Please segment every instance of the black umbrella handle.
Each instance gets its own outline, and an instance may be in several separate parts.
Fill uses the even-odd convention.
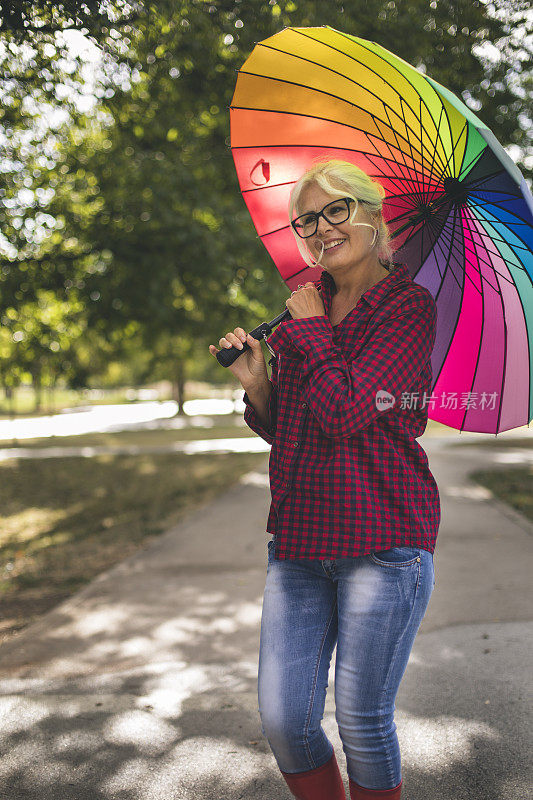
[[[223,348],[216,354],[216,358],[223,367],[229,367],[240,356],[247,351],[251,349],[247,343],[243,343],[242,350],[234,346],[227,348]],[[272,332],[272,329],[268,323],[264,322],[250,332],[250,335],[257,340],[264,338]]]
[[[291,319],[291,314],[287,307],[284,311],[269,322],[264,322],[250,332],[250,335],[257,340],[265,339],[272,332],[273,328],[286,319]],[[251,348],[247,343],[243,343],[242,350],[233,346],[229,348],[225,348],[221,350],[216,354],[216,358],[222,366],[227,367],[231,365],[238,357]],[[320,288],[317,288],[320,293]]]

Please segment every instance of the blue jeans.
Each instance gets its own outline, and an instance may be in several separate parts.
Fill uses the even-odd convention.
[[[363,556],[330,560],[310,559],[275,560],[273,539],[268,542],[268,562],[262,614],[259,656],[258,697],[262,728],[281,771],[289,773],[303,772],[324,765],[333,754],[333,747],[320,725],[323,716],[331,655],[336,644],[335,687],[336,720],[347,761],[348,776],[363,788],[382,790],[396,787],[402,779],[400,753],[394,718],[395,698],[409,659],[411,649],[434,587],[433,557],[430,552],[416,547],[397,547]]]

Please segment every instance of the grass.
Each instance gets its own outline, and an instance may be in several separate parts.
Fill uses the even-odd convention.
[[[96,576],[140,549],[147,547],[152,540],[180,520],[187,513],[213,498],[237,480],[239,476],[264,464],[266,454],[203,454],[194,456],[146,453],[138,456],[107,456],[37,460],[11,460],[0,462],[0,499],[3,515],[0,531],[0,643],[75,592]],[[155,446],[185,440],[250,436],[251,432],[242,422],[242,415],[214,418],[213,428],[186,427],[174,429],[134,430],[19,441],[17,447],[124,445]],[[533,520],[532,466],[515,466],[475,472],[472,476],[474,480],[490,489],[496,496]],[[532,447],[533,438],[495,438],[475,444],[481,448]],[[455,446],[472,446],[471,442],[461,442],[457,432],[430,420],[427,433],[435,435],[449,432]],[[2,442],[0,447],[7,447],[14,442]]]
[[[506,503],[533,522],[533,466],[528,464],[517,466],[502,466],[489,470],[479,470],[472,473],[471,478],[491,491],[496,498]],[[469,442],[455,442],[450,445],[457,448],[474,446],[483,450],[520,449],[532,450],[533,446],[533,436],[521,438],[499,435],[486,440],[481,440],[475,443]]]
[[[509,505],[533,522],[533,465],[515,467],[509,467],[493,470],[482,470],[474,472],[471,476],[473,480],[489,489],[496,497]]]
[[[127,389],[123,388],[96,393],[72,390],[61,388],[55,389],[52,394],[47,390],[43,390],[41,407],[40,411],[35,412],[35,392],[29,387],[24,386],[15,390],[13,401],[6,400],[5,391],[0,391],[0,417],[10,417],[13,413],[14,417],[39,416],[55,413],[60,409],[67,407],[76,407],[81,405],[96,404],[123,403],[128,402]]]
[[[521,465],[519,466],[499,466],[494,469],[474,471],[470,476],[473,480],[490,490],[496,498],[506,503],[533,522],[533,465]],[[520,449],[531,449],[533,445],[533,436],[523,438],[498,435],[486,440],[481,440],[475,443],[456,441],[449,445],[457,448],[474,446],[483,450]]]
[[[463,442],[459,441],[451,443],[450,446],[457,447],[470,447],[474,446],[486,449],[499,449],[503,448],[530,449],[533,447],[533,435],[530,438],[506,437],[498,435],[499,436],[489,440],[481,440],[477,442]]]
[[[42,460],[10,460],[0,463],[0,500],[3,516],[0,534],[0,642],[76,591],[97,575],[147,545],[157,536],[180,520],[184,514],[208,501],[237,481],[240,476],[264,463],[265,454],[211,454],[188,456],[177,454],[145,454],[138,456],[107,456]]]

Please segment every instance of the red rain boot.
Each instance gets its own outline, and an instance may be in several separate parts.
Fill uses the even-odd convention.
[[[374,790],[361,787],[350,778],[349,779],[350,796],[351,800],[400,800],[402,781],[394,788],[386,790]]]
[[[295,773],[289,773],[281,772],[292,794],[299,800],[346,800],[343,783],[335,755],[334,753],[329,761],[318,768],[303,772]]]

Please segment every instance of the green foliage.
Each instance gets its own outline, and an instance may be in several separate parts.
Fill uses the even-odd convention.
[[[115,2],[96,0],[63,0],[59,2],[51,2],[51,0],[3,0],[0,4],[0,32],[18,41],[24,40],[29,33],[42,34],[50,34],[74,28],[83,28],[95,35],[101,34],[113,26],[132,22],[139,16],[135,12],[142,8],[141,3],[119,0]]]
[[[248,329],[281,311],[287,292],[253,228],[239,190],[229,145],[229,106],[235,86],[236,72],[257,42],[288,26],[328,25],[380,43],[435,78],[465,100],[504,143],[526,148],[529,113],[526,95],[531,54],[519,32],[528,12],[525,2],[501,0],[490,6],[477,0],[355,0],[350,4],[335,0],[248,0],[161,0],[148,5],[106,4],[90,20],[92,4],[76,2],[50,5],[44,1],[22,9],[34,22],[12,25],[19,38],[31,29],[31,50],[19,46],[10,32],[3,34],[3,126],[11,144],[3,169],[0,249],[2,253],[0,311],[36,308],[48,297],[73,345],[61,345],[62,361],[50,349],[45,328],[40,353],[51,375],[61,373],[81,383],[121,358],[135,359],[134,374],[173,378],[178,384],[187,373],[226,377],[205,346],[238,324]],[[65,58],[65,50],[53,27],[82,27],[102,49],[102,62],[95,77],[96,106],[83,113],[79,101],[85,83],[80,63]],[[28,370],[28,355],[19,341],[9,352],[3,373]],[[50,109],[60,109],[61,118],[51,115]],[[36,337],[42,320],[37,312]]]

